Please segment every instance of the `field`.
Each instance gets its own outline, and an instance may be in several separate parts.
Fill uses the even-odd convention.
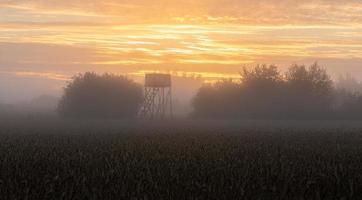
[[[219,121],[207,121],[153,122],[121,122],[112,120],[104,121],[86,121],[28,118],[30,119],[12,119],[0,121],[0,199],[362,199],[362,126],[360,122],[320,122],[316,121],[302,122],[288,121],[284,122],[242,121],[223,122]]]

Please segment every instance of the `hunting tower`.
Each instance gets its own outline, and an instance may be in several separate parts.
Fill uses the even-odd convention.
[[[170,118],[173,116],[172,99],[172,83],[170,74],[162,74],[155,73],[151,74],[145,74],[145,86],[144,91],[145,93],[143,106],[141,110],[141,117],[150,118]]]

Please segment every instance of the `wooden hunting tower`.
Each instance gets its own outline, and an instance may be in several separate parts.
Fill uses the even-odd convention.
[[[141,110],[141,117],[148,118],[170,118],[173,116],[172,99],[172,83],[170,74],[162,74],[155,73],[151,74],[146,74],[145,76],[144,101],[143,106]]]

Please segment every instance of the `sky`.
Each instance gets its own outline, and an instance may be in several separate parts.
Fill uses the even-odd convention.
[[[239,0],[91,0],[0,0],[0,99],[6,102],[28,98],[44,93],[59,95],[64,85],[73,75],[87,71],[119,73],[138,78],[147,72],[156,71],[184,75],[196,74],[211,79],[217,79],[223,77],[237,77],[241,67],[259,64],[275,64],[285,68],[293,64],[309,64],[317,61],[334,75],[349,73],[362,80],[362,50],[362,0]]]

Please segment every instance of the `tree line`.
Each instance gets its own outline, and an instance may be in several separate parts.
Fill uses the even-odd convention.
[[[194,110],[192,114],[194,117],[211,118],[240,118],[263,119],[362,119],[362,95],[358,92],[347,91],[346,89],[335,87],[338,85],[331,78],[326,69],[315,63],[308,67],[301,65],[293,65],[283,74],[276,65],[260,65],[250,68],[244,67],[240,73],[240,82],[235,82],[228,80],[220,81],[216,83],[203,86],[196,95],[193,101],[193,106]],[[343,83],[341,80],[338,84]]]
[[[197,118],[233,118],[256,119],[362,119],[362,86],[352,78],[347,76],[341,78],[335,83],[325,69],[316,63],[308,67],[301,65],[293,65],[286,72],[282,72],[276,65],[259,65],[252,67],[243,67],[240,73],[240,80],[236,81],[230,80],[221,80],[213,84],[206,84],[199,89],[192,102],[193,111],[190,116]],[[143,93],[141,85],[121,75],[108,74],[100,75],[89,72],[75,76],[65,89],[64,94],[58,106],[58,111],[61,116],[70,117],[128,118],[135,117],[142,105]]]

